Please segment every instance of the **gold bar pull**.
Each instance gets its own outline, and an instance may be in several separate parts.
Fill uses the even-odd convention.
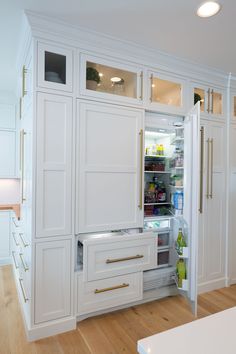
[[[211,144],[211,182],[210,195],[209,195],[212,200],[213,196],[213,139],[210,140]]]
[[[140,75],[140,94],[139,99],[142,100],[143,100],[143,72],[141,72]]]
[[[19,281],[23,296],[25,303],[29,300],[26,295],[26,292],[25,291],[22,282],[23,284],[23,279],[21,278],[19,278]]]
[[[132,260],[135,259],[139,259],[144,257],[144,255],[137,255],[133,256],[121,258],[113,259],[108,259],[106,260],[106,264],[115,263],[119,262]]]
[[[15,219],[16,218],[12,217],[12,220],[15,226],[15,227],[19,227],[20,226],[16,224]]]
[[[17,241],[15,236],[15,232],[12,232],[12,235],[16,246],[19,246],[19,243]]]
[[[143,129],[141,129],[139,133],[140,139],[140,181],[139,198],[139,203],[138,207],[141,211],[143,207]]]
[[[21,121],[22,115],[22,97],[20,97],[19,102],[19,118]]]
[[[23,254],[21,253],[19,254],[21,261],[21,262],[25,272],[29,270],[29,269],[25,262],[23,258]]]
[[[24,247],[28,247],[30,245],[24,240],[23,233],[19,233],[19,235],[21,239],[22,243]]]
[[[127,283],[123,283],[123,284],[111,287],[100,289],[95,289],[94,292],[95,294],[104,293],[102,292],[112,291],[118,289],[129,287],[129,284]]]
[[[12,255],[14,263],[16,269],[20,268],[19,267],[16,260],[15,256],[15,252],[13,251],[12,250]]]
[[[150,91],[150,102],[154,101],[153,100],[153,74],[151,74],[150,77],[150,86],[151,84]]]
[[[210,168],[210,139],[207,139],[208,154],[207,163],[207,191],[206,196],[208,200],[209,198],[209,184]]]
[[[203,209],[203,175],[204,157],[204,127],[201,127],[200,132],[200,196],[199,207],[199,211],[202,215]]]
[[[208,105],[207,112],[210,113],[210,87],[207,92],[208,94]]]
[[[27,68],[26,70],[25,64],[22,69],[22,97],[23,97],[27,94],[25,82],[26,80]]]
[[[26,199],[24,196],[24,146],[25,142],[24,138],[26,134],[26,133],[23,128],[23,130],[21,130],[21,165],[20,163],[21,167],[21,203],[24,204],[22,203],[27,200]]]

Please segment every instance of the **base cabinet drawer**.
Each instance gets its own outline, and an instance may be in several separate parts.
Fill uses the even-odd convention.
[[[90,282],[83,282],[83,274],[78,274],[77,279],[77,314],[80,315],[114,307],[135,301],[141,300],[143,296],[143,272],[138,272],[101,280]]]
[[[84,281],[91,281],[125,274],[133,272],[137,272],[155,268],[157,263],[156,246],[156,238],[151,234],[144,236],[121,236],[108,240],[104,240],[89,241],[84,243]]]

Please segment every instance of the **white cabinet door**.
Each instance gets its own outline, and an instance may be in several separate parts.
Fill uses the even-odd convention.
[[[6,211],[1,211],[0,214],[0,264],[8,263],[10,259],[10,212]]]
[[[60,318],[71,315],[71,257],[71,240],[61,240],[61,241],[38,243],[36,244],[35,285],[35,322],[36,324]]]
[[[39,93],[37,97],[37,173],[36,200],[36,236],[40,237],[64,235],[70,235],[72,231],[72,146],[73,142],[72,125],[73,118],[72,113],[72,98],[56,95]]]
[[[77,203],[77,233],[111,230],[140,227],[142,226],[143,218],[143,187],[142,189],[143,171],[143,112],[139,110],[123,108],[107,104],[82,102],[78,102],[77,111],[77,116],[78,132],[77,136],[78,146],[78,155],[77,180],[78,184]]]
[[[236,232],[235,234],[236,226],[236,219],[235,215],[236,205],[236,152],[235,154],[236,148],[236,126],[231,124],[230,131],[230,175],[229,198],[229,261],[230,281],[231,285],[236,283],[236,256],[235,258],[236,250]]]
[[[15,107],[13,104],[0,104],[0,129],[6,129],[15,130],[16,126]]]
[[[7,130],[0,130],[0,143],[1,147],[0,152],[0,178],[15,178],[16,176],[16,133],[15,131]]]

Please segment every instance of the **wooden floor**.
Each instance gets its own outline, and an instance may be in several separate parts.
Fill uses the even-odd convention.
[[[0,268],[0,354],[112,354],[137,353],[136,348],[137,340],[142,338],[180,325],[191,321],[194,319],[183,297],[180,296],[168,298],[142,305],[85,320],[78,325],[76,330],[63,334],[30,343],[26,341],[23,324],[12,273],[10,266],[4,266]],[[236,306],[236,286],[215,291],[199,296],[199,317],[203,317],[208,315],[231,307]]]

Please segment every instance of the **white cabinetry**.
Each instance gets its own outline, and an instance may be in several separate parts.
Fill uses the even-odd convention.
[[[142,208],[143,192],[143,171],[143,112],[139,110],[119,107],[107,104],[92,103],[83,101],[78,101],[77,108],[77,125],[78,131],[77,135],[78,147],[77,153],[79,157],[77,168],[78,194],[77,192],[77,222],[76,233],[80,233],[141,227],[143,223],[143,212]]]
[[[0,265],[3,264],[8,264],[10,261],[10,216],[10,212],[6,211],[0,211]]]
[[[236,252],[236,232],[235,234],[236,226],[236,219],[235,215],[236,205],[236,152],[235,154],[236,148],[236,125],[230,125],[230,162],[229,185],[229,275],[231,284],[236,284],[236,258],[235,256]]]
[[[71,240],[62,240],[58,241],[37,243],[36,248],[35,280],[35,285],[36,289],[35,296],[35,322],[36,324],[60,318],[71,315],[72,308],[71,305]]]
[[[73,141],[72,130],[72,98],[50,94],[39,93],[37,97],[37,176],[36,203],[36,236],[40,237],[66,235],[70,235],[72,231],[72,204],[71,200],[72,194],[72,145]]]
[[[14,105],[6,104],[0,104],[0,142],[1,146],[0,153],[0,178],[16,178],[18,173],[17,168],[17,141],[16,126],[15,107]]]
[[[219,122],[205,122],[201,123],[204,128],[204,155],[203,184],[203,213],[200,218],[199,239],[199,287],[200,291],[205,291],[225,286],[226,238],[226,183],[225,165],[226,161],[225,157],[226,153],[226,129],[224,124]]]

